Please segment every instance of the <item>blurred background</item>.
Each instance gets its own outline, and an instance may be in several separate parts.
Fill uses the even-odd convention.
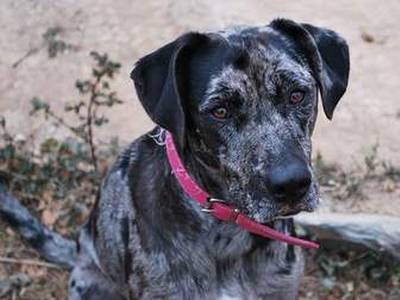
[[[69,0],[1,0],[0,5],[0,110],[2,133],[0,159],[1,171],[14,192],[49,226],[69,235],[76,235],[77,225],[83,222],[92,202],[95,187],[120,148],[153,126],[138,102],[129,74],[137,59],[188,31],[216,30],[235,24],[266,24],[276,17],[284,17],[332,29],[341,34],[350,45],[351,69],[348,91],[339,104],[332,122],[320,114],[314,138],[315,163],[319,170],[325,200],[320,211],[344,213],[365,213],[398,217],[400,212],[400,102],[397,95],[400,79],[400,2],[396,0],[340,0],[334,1],[312,0],[247,1],[197,0],[176,1],[96,0],[73,1]],[[301,294],[302,299],[400,299],[399,283],[400,267],[392,260],[388,264],[378,253],[366,251],[315,253],[311,256]],[[9,299],[65,299],[66,272],[31,264],[15,263],[0,263],[0,298]],[[35,258],[35,253],[24,245],[5,223],[0,225],[0,253],[1,257]],[[97,101],[97,111],[93,113],[94,130],[90,134],[86,111],[89,102],[94,100],[90,88],[99,89],[104,101]],[[83,186],[75,183],[89,177]],[[1,283],[7,283],[9,288],[1,288]]]

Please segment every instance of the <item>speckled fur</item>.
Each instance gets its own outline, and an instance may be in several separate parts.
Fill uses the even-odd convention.
[[[104,181],[99,198],[86,225],[81,233],[78,263],[70,278],[70,300],[84,299],[295,299],[304,264],[300,248],[253,236],[233,224],[220,222],[201,211],[199,206],[184,194],[172,174],[162,142],[163,131],[157,126],[153,131],[134,141],[120,156]],[[215,33],[207,33],[209,38],[242,53],[239,63],[224,64],[210,79],[203,96],[195,102],[191,101],[185,118],[191,120],[185,132],[186,147],[179,149],[186,166],[197,182],[213,194],[229,201],[250,217],[262,223],[268,223],[279,231],[294,235],[292,219],[278,220],[277,216],[299,210],[313,211],[318,202],[318,190],[315,176],[312,176],[312,185],[303,199],[292,205],[284,204],[274,200],[264,182],[268,172],[282,162],[287,155],[296,155],[306,162],[311,171],[311,137],[317,114],[318,77],[305,58],[287,37],[273,26],[258,27],[238,27]],[[235,108],[236,118],[226,123],[208,121],[208,111],[222,102]],[[307,91],[307,98],[295,108],[287,104],[286,95],[296,87]],[[156,122],[153,112],[144,104],[146,110]],[[279,47],[289,47],[293,55]],[[270,39],[278,39],[280,43],[271,43]]]

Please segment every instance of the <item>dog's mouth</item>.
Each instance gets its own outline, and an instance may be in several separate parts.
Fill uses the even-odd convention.
[[[314,212],[318,204],[319,200],[317,199],[310,202],[306,202],[301,204],[300,205],[293,208],[287,209],[277,213],[273,218],[273,220],[283,220],[290,219],[302,212],[306,212],[310,213]]]
[[[319,189],[317,185],[318,184],[314,184],[310,189],[306,195],[297,204],[291,205],[287,205],[278,209],[278,210],[273,218],[275,220],[281,220],[290,219],[302,212],[306,212],[311,213],[315,211],[320,201]]]
[[[257,210],[252,210],[247,208],[247,212],[248,216],[258,222],[266,225],[276,222],[274,221],[291,219],[297,215],[302,212],[306,212],[310,213],[314,212],[318,205],[319,201],[319,194],[312,194],[307,197],[298,203],[293,205],[284,205],[280,207],[272,205],[273,206],[259,206]],[[264,201],[260,201],[261,203],[265,203]]]

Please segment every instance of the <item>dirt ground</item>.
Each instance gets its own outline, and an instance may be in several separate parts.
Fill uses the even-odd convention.
[[[115,108],[111,115],[111,122],[97,135],[103,138],[118,136],[124,144],[151,128],[152,124],[141,108],[129,77],[129,73],[137,59],[189,30],[219,29],[234,24],[265,24],[277,17],[284,17],[334,29],[348,40],[351,53],[351,72],[348,90],[337,109],[332,122],[327,121],[321,112],[314,138],[314,153],[320,152],[325,162],[338,164],[345,169],[364,169],[364,161],[372,146],[378,144],[378,159],[400,167],[400,102],[396,93],[400,80],[400,2],[396,0],[342,0],[332,1],[316,0],[280,1],[240,0],[223,1],[219,0],[163,0],[144,1],[130,0],[84,0],[80,1],[62,0],[1,0],[0,5],[0,43],[1,47],[0,64],[0,114],[6,118],[9,130],[26,136],[32,133],[43,138],[51,136],[63,136],[65,132],[56,127],[28,117],[31,107],[30,100],[34,95],[46,99],[59,113],[63,111],[64,104],[79,97],[74,87],[76,79],[89,77],[92,66],[88,55],[91,50],[106,52],[115,60],[122,64],[122,70],[116,78],[114,87],[125,103]],[[362,200],[349,201],[336,206],[337,202],[329,202],[325,209],[347,211],[361,211],[400,216],[400,185],[387,179],[366,183]],[[69,50],[50,60],[42,35],[55,26],[61,28],[60,38],[71,46]],[[15,247],[22,257],[30,257],[31,253],[18,242],[11,245],[0,245],[0,255],[4,256]],[[16,271],[10,266],[0,268],[0,275]],[[60,283],[66,276],[53,270],[45,276],[60,276]],[[33,267],[21,270],[26,273],[34,273],[43,269]],[[54,289],[54,300],[65,294],[57,294],[57,285]]]

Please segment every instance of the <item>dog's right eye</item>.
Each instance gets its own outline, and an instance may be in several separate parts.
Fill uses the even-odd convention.
[[[221,120],[226,119],[228,116],[228,110],[224,107],[218,107],[214,109],[213,108],[212,112],[211,112],[214,117]]]
[[[290,103],[294,104],[298,104],[298,103],[302,102],[305,96],[305,92],[304,92],[300,90],[296,90],[292,92],[290,96]]]

